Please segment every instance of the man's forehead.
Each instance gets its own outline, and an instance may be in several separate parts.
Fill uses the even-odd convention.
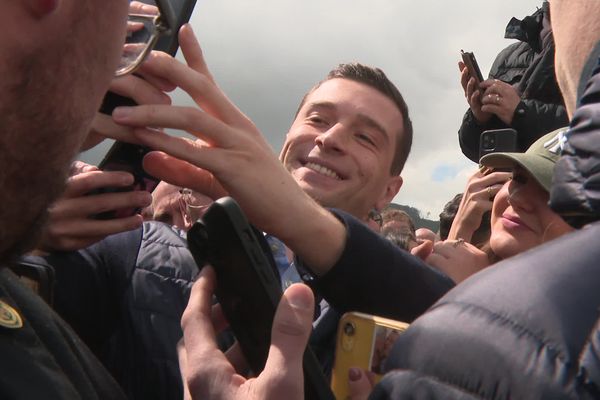
[[[403,132],[403,115],[394,101],[375,88],[363,83],[343,78],[334,78],[324,82],[308,94],[299,114],[303,114],[315,108],[328,109],[332,111],[347,113],[357,117],[363,122],[372,121],[383,128],[390,138],[396,138],[399,132]]]

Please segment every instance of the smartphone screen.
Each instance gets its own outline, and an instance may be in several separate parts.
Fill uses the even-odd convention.
[[[253,228],[248,222],[237,204],[232,198],[224,198],[216,201],[188,233],[188,245],[200,269],[208,262],[214,267],[217,279],[216,296],[228,321],[253,372],[257,375],[264,369],[271,341],[271,329],[276,309],[282,294],[278,273],[273,259],[262,233]],[[303,362],[305,381],[305,399],[333,399],[333,395],[322,372],[318,361],[308,346],[304,354]]]

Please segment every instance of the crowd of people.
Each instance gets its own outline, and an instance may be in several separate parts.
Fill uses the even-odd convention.
[[[387,207],[403,186],[401,174],[414,138],[408,103],[382,70],[358,63],[339,64],[303,96],[278,158],[254,124],[224,95],[212,76],[190,25],[182,26],[178,39],[186,62],[156,51],[140,59],[122,58],[128,14],[140,13],[149,6],[121,0],[93,3],[70,0],[3,2],[7,33],[0,39],[3,94],[0,98],[2,123],[0,170],[4,208],[0,212],[0,347],[3,351],[1,399],[163,399],[184,398],[255,399],[304,398],[302,359],[308,342],[327,377],[332,370],[338,321],[345,312],[356,311],[412,323],[397,339],[383,366],[384,379],[375,386],[364,369],[352,368],[347,376],[352,399],[407,398],[600,398],[599,327],[597,312],[600,302],[597,236],[600,207],[597,200],[600,68],[600,5],[590,0],[550,0],[531,16],[509,22],[506,37],[520,39],[499,54],[488,79],[479,84],[461,62],[459,79],[468,107],[458,134],[462,151],[481,166],[468,181],[464,192],[451,200],[440,215],[440,232],[417,228],[406,213]],[[249,371],[213,296],[217,284],[212,266],[197,266],[187,247],[186,233],[214,200],[227,194],[236,200],[270,247],[283,293],[272,327],[271,348],[264,371]],[[127,172],[104,171],[72,159],[105,136],[154,148],[144,159],[145,171],[162,180],[153,193],[131,190],[103,193],[95,189],[132,186],[133,177]],[[481,131],[509,126],[517,131],[519,151],[478,155]],[[108,89],[133,98],[139,105],[116,108],[110,118],[97,113]],[[196,107],[173,106],[167,93],[177,86],[191,96]],[[107,220],[95,218],[98,213],[125,208],[140,208],[140,214]],[[196,141],[167,134],[166,129],[180,129],[197,137]]]

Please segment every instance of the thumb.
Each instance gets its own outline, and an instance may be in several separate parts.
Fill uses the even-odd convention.
[[[425,259],[430,255],[433,250],[433,242],[429,240],[424,240],[423,242],[416,246],[411,249],[411,254],[423,260],[427,260]]]
[[[299,395],[298,399],[303,399],[303,356],[312,328],[312,322],[314,311],[314,296],[311,289],[303,284],[294,284],[286,290],[279,304],[274,318],[271,336],[271,345],[267,361],[261,377],[266,379],[272,398],[295,398],[295,395]]]
[[[359,368],[350,368],[348,376],[349,380],[349,396],[351,400],[366,400],[373,388],[373,384],[365,372]]]

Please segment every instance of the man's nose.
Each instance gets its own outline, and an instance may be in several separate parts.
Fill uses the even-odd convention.
[[[315,140],[316,144],[321,147],[325,150],[332,151],[340,153],[344,153],[346,151],[349,134],[348,129],[344,125],[340,123],[336,123],[318,135]]]

